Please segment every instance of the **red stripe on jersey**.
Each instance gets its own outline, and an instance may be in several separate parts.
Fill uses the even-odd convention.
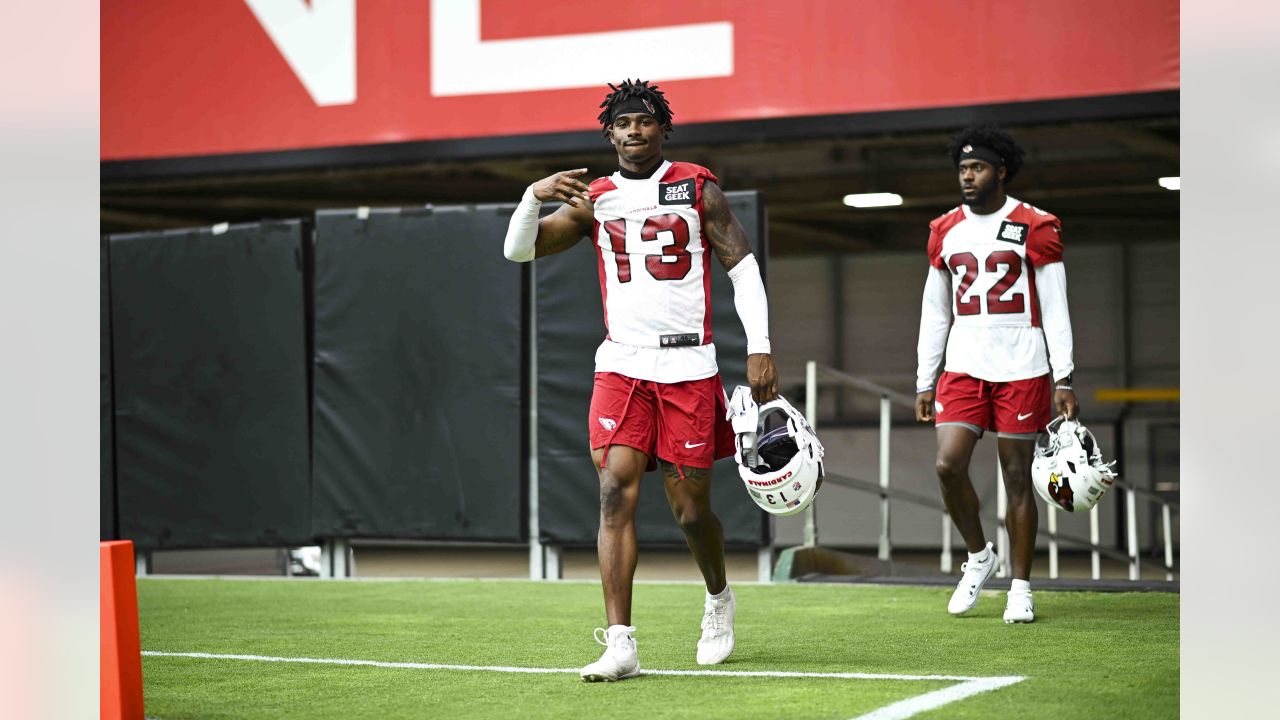
[[[1030,311],[1030,320],[1032,328],[1041,326],[1040,317],[1040,309],[1036,287],[1035,268],[1029,256],[1024,258],[1028,282]]]
[[[1061,222],[1055,215],[1021,202],[1008,216],[1009,220],[1028,224],[1029,230],[1025,253],[1031,264],[1038,267],[1063,260],[1063,245],[1061,235]]]
[[[662,182],[672,182],[693,177],[698,177],[698,197],[696,203],[700,209],[701,201],[701,185],[707,180],[718,183],[718,179],[709,169],[695,164],[682,162],[673,162],[660,180]]]
[[[703,250],[702,254],[703,264],[704,313],[703,344],[710,344],[712,340],[711,297],[711,289],[710,254],[705,243],[705,238],[703,238]]]
[[[601,177],[591,182],[589,186],[589,198],[593,203],[604,193],[618,189],[610,177]]]
[[[595,247],[597,257],[599,281],[602,299],[602,308],[606,333],[606,339],[611,339],[608,332],[607,281],[603,253],[603,249],[600,245],[600,224],[597,219],[593,224],[593,233],[591,239]],[[589,186],[589,197],[593,204],[602,195],[617,188],[610,177],[602,177],[591,182]]]
[[[600,244],[599,239],[601,229],[599,221],[593,221],[593,232],[591,238],[597,258],[599,283],[602,297],[602,307],[606,332],[606,339],[610,339],[608,331],[607,280],[604,259],[604,251]]]
[[[965,219],[965,215],[961,207],[957,206],[956,208],[930,222],[930,234],[927,247],[927,252],[930,265],[936,268],[946,270],[946,263],[942,256],[943,241],[947,233],[956,225]]]
[[[664,176],[664,180],[671,179],[680,179],[676,172],[678,164],[682,173],[697,177],[696,188],[696,197],[694,207],[698,215],[699,225],[699,241],[702,247],[702,260],[704,299],[704,317],[703,344],[710,344],[712,340],[711,283],[709,242],[706,231],[703,196],[703,187],[706,179],[718,182],[715,176],[706,168],[688,163],[674,163]]]

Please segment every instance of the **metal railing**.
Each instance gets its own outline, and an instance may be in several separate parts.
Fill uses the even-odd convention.
[[[939,511],[942,519],[940,570],[944,573],[952,573],[952,522],[941,499],[892,488],[890,459],[892,410],[894,404],[910,409],[914,418],[915,398],[867,380],[809,361],[806,365],[806,417],[816,430],[819,385],[836,385],[878,397],[880,410],[879,435],[879,472],[878,483],[827,472],[824,481],[879,496],[880,526],[877,556],[880,561],[890,561],[892,555],[890,499],[894,499]],[[1137,499],[1161,505],[1165,579],[1172,580],[1176,570],[1172,537],[1172,514],[1178,510],[1178,503],[1124,481],[1116,480],[1114,485],[1124,491],[1126,527],[1126,552],[1100,544],[1098,506],[1091,509],[1089,538],[1061,534],[1057,527],[1057,510],[1046,506],[1047,527],[1038,527],[1036,536],[1048,539],[1050,579],[1059,578],[1059,544],[1063,542],[1090,549],[1091,558],[1091,577],[1095,580],[1101,579],[1101,557],[1128,563],[1130,580],[1141,580],[1141,564],[1137,523]],[[997,551],[1002,563],[997,573],[1003,578],[1010,574],[1009,540],[1005,524],[1007,501],[1000,464],[997,458],[997,508],[995,513],[979,512],[982,519],[997,523]],[[811,504],[805,512],[804,546],[814,548],[819,540],[815,506]]]

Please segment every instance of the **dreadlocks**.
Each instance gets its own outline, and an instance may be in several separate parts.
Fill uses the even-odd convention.
[[[1024,163],[1025,151],[1013,139],[1010,135],[995,125],[987,123],[972,125],[962,130],[950,139],[947,152],[957,167],[962,154],[970,152],[969,146],[977,148],[987,148],[998,156],[1006,170],[1005,183],[1011,183]]]
[[[619,85],[607,84],[612,91],[599,106],[604,110],[598,115],[604,134],[608,135],[609,129],[617,115],[632,112],[648,112],[654,116],[664,131],[664,135],[672,130],[671,120],[674,114],[671,110],[663,92],[655,85],[638,79],[634,81],[625,80]]]

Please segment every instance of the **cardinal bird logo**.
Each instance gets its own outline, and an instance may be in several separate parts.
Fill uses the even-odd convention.
[[[1068,511],[1073,511],[1073,507],[1074,493],[1066,479],[1061,477],[1056,473],[1051,473],[1049,480],[1049,495],[1061,506]]]

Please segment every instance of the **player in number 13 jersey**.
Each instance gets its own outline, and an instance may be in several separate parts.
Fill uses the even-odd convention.
[[[640,674],[631,618],[632,583],[636,565],[635,514],[642,474],[661,463],[668,500],[707,585],[696,662],[707,665],[721,663],[733,651],[735,600],[725,574],[723,530],[710,505],[711,464],[734,453],[733,432],[726,419],[725,399],[712,343],[710,300],[710,256],[715,253],[734,285],[735,305],[747,336],[747,377],[756,403],[766,403],[777,396],[777,374],[769,351],[767,299],[756,259],[713,174],[701,166],[664,160],[661,148],[673,116],[663,93],[644,81],[626,82],[610,88],[599,117],[604,135],[616,151],[620,169],[587,185],[579,179],[586,169],[557,173],[530,186],[512,218],[504,246],[505,257],[522,262],[564,251],[588,236],[596,256],[607,334],[595,357],[595,381],[588,421],[590,445],[600,484],[601,521],[597,544],[608,627],[596,630],[605,653],[580,671],[585,681],[615,681]],[[555,212],[539,220],[539,205],[552,199],[566,203]]]
[[[1073,362],[1060,222],[1056,217],[1005,193],[1023,163],[1024,152],[1008,134],[992,126],[973,126],[953,137],[950,151],[959,175],[963,204],[931,222],[928,244],[929,270],[924,290],[918,349],[916,419],[936,422],[938,443],[937,469],[948,511],[966,543],[970,558],[948,608],[955,615],[971,609],[999,560],[982,533],[977,496],[967,473],[977,440],[989,429],[998,433],[997,448],[1009,501],[1007,526],[1011,540],[1013,579],[1004,617],[1006,622],[1031,622],[1034,618],[1029,579],[1038,521],[1030,474],[1036,432],[1051,420],[1051,409],[1074,420],[1079,408],[1071,386]],[[937,376],[945,352],[945,368]]]

